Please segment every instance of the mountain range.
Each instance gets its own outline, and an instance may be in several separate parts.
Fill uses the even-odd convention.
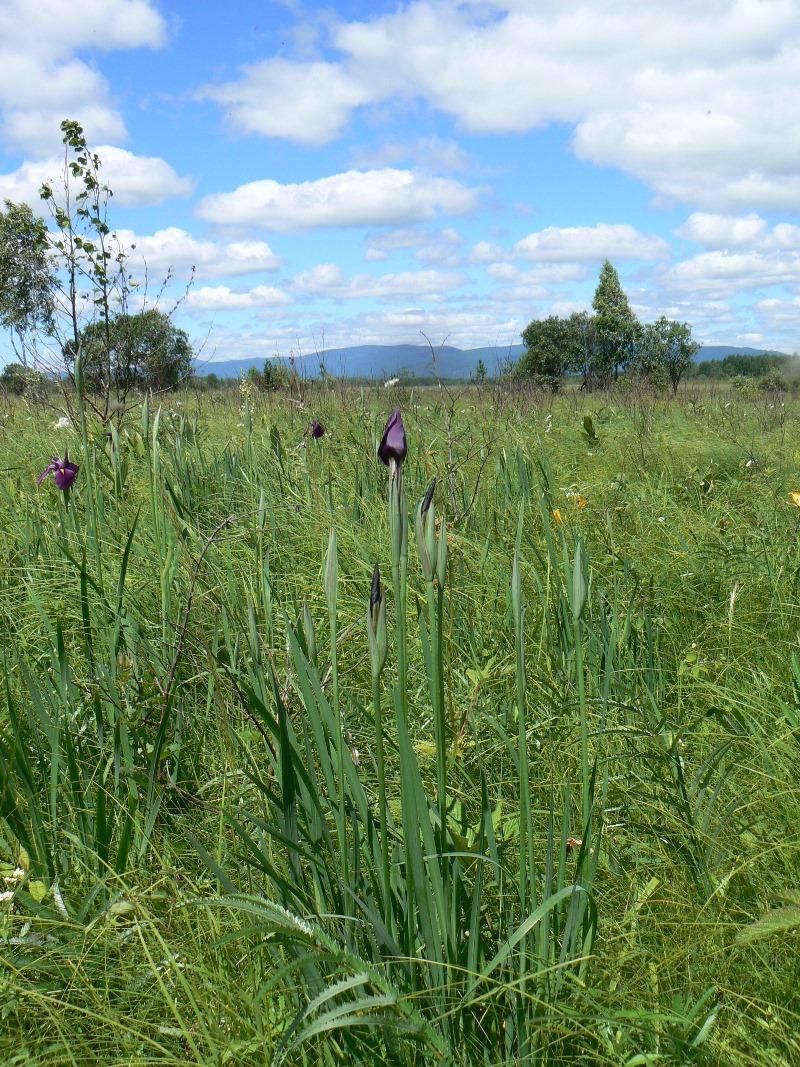
[[[474,373],[479,361],[483,362],[489,377],[494,376],[509,363],[516,362],[526,349],[521,343],[501,347],[487,347],[464,350],[449,346],[432,349],[428,346],[404,344],[400,345],[366,345],[335,349],[301,357],[294,362],[298,372],[308,377],[318,377],[322,361],[329,374],[339,377],[389,380],[394,377],[416,378],[469,379]],[[264,358],[237,360],[210,360],[196,363],[196,374],[203,376],[213,373],[221,378],[234,378],[254,367],[263,369]],[[766,350],[728,346],[702,346],[696,357],[697,362],[722,359],[731,354],[754,355],[766,354]]]

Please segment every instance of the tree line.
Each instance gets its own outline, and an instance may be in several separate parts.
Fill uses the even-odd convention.
[[[552,316],[532,321],[521,334],[527,349],[514,368],[514,378],[534,381],[557,392],[567,374],[580,375],[583,389],[607,388],[624,371],[635,372],[653,381],[669,382],[675,392],[700,346],[692,337],[691,326],[661,316],[655,323],[642,324],[631,308],[615,268],[607,259],[602,266],[592,305],[594,313],[576,312],[567,317]]]

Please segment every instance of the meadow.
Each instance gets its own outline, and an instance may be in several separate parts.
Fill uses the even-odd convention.
[[[146,403],[104,428],[78,407],[64,428],[55,402],[5,398],[0,410],[0,1061],[5,1065],[524,1065],[791,1065],[800,1062],[798,831],[800,827],[800,546],[800,400],[791,394],[688,385],[673,398],[629,391],[561,396],[495,387],[406,389],[308,385],[304,396],[184,390]],[[391,470],[375,456],[393,407],[400,407],[408,452]],[[43,470],[66,451],[80,470],[66,493]]]

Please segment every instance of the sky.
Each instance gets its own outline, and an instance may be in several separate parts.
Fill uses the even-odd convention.
[[[421,0],[417,2],[266,0],[0,0],[0,200],[25,201],[44,214],[38,187],[64,174],[61,120],[79,120],[113,191],[108,217],[137,279],[147,279],[147,304],[170,310],[206,360],[306,356],[358,344],[448,344],[463,348],[491,346],[502,355],[532,319],[589,308],[604,258],[614,263],[632,307],[643,322],[663,316],[690,323],[699,342],[798,351],[800,339],[800,0]],[[11,353],[0,335],[0,363]]]

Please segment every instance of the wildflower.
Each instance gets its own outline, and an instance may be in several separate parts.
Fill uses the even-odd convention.
[[[378,450],[378,457],[384,465],[389,466],[393,463],[398,466],[402,464],[406,454],[407,446],[404,428],[399,407],[393,412],[386,424]]]
[[[800,491],[790,491],[789,496],[790,500],[795,506],[800,507]]]
[[[53,430],[69,429],[71,427],[71,423],[68,417],[62,415],[57,422],[53,424]]]
[[[386,660],[388,648],[388,639],[386,621],[386,595],[380,584],[380,578],[379,567],[377,562],[374,567],[367,619],[367,631],[372,675],[374,679],[380,675]]]
[[[326,431],[323,425],[316,420],[313,421],[310,429],[311,435],[314,439],[320,439],[325,435]]]
[[[39,486],[47,476],[52,473],[57,487],[64,492],[68,491],[73,484],[79,471],[79,465],[69,462],[68,450],[65,450],[63,461],[57,457],[53,457],[51,462],[36,481]]]
[[[556,523],[559,525],[563,524],[563,518],[560,509],[553,509],[552,516]]]
[[[437,541],[435,515],[432,505],[433,496],[436,485],[435,477],[429,487],[423,499],[418,506],[415,517],[416,531],[423,573],[427,582],[432,582],[436,574],[436,553]]]

